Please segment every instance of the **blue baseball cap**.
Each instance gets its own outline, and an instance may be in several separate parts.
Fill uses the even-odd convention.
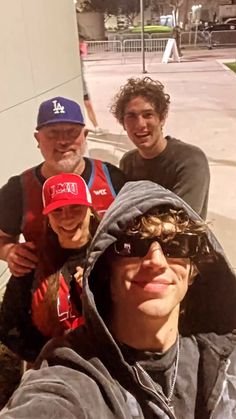
[[[60,123],[72,123],[76,124],[85,125],[80,105],[74,101],[63,97],[55,97],[41,103],[38,114],[37,120],[37,124],[36,131],[43,127],[48,125]]]

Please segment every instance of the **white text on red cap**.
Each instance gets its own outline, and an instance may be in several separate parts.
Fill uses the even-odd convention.
[[[73,182],[63,182],[65,183],[61,183],[54,185],[53,184],[50,188],[50,192],[51,198],[52,198],[57,195],[65,193],[70,193],[74,195],[78,195],[78,188],[77,183]]]

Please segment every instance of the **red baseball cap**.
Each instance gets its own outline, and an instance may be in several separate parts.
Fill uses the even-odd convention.
[[[63,173],[51,177],[46,180],[43,186],[42,193],[43,207],[44,205],[43,214],[45,215],[58,208],[69,205],[83,205],[91,207],[92,205],[92,201],[90,192],[83,178],[77,174],[67,173]]]

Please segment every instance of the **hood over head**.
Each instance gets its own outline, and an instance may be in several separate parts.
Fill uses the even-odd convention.
[[[100,301],[104,298],[104,305],[107,300],[107,289],[108,273],[103,263],[103,255],[106,249],[120,237],[122,233],[134,218],[146,213],[153,208],[165,205],[177,209],[183,209],[188,215],[191,220],[198,222],[203,220],[183,200],[168,190],[150,181],[127,182],[117,196],[115,200],[109,208],[101,222],[91,244],[84,273],[84,286],[83,297],[84,314],[88,332],[95,336],[103,336],[103,345],[106,339],[115,342],[107,328],[96,303],[99,294]],[[224,334],[236,329],[236,279],[222,248],[210,229],[206,227],[205,237],[211,252],[210,255],[200,257],[194,261],[200,273],[189,288],[184,301],[184,314],[180,316],[179,329],[182,335],[212,332]]]

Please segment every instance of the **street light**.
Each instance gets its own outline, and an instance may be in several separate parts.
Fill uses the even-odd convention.
[[[193,5],[191,9],[192,9],[192,12],[193,20],[197,21],[200,20],[200,13],[202,6],[203,5],[199,4],[197,5]]]

